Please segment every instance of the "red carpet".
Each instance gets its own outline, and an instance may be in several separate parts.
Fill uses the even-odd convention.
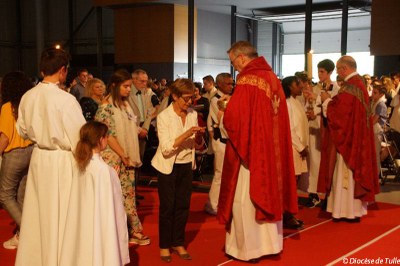
[[[396,256],[400,259],[399,245],[400,241],[400,205],[378,203],[369,207],[368,214],[361,219],[361,223],[353,224],[343,222],[335,223],[331,221],[329,215],[318,208],[311,209],[301,208],[297,217],[305,222],[305,229],[299,232],[290,230],[285,230],[284,250],[281,254],[262,258],[258,265],[325,265],[331,263],[343,265],[346,260],[367,259],[373,260],[382,259],[388,264],[391,260],[396,260]],[[183,261],[176,255],[172,255],[172,265],[199,265],[203,266],[214,265],[244,265],[248,263],[232,260],[224,255],[224,247],[225,234],[223,226],[219,225],[214,217],[204,213],[203,208],[207,198],[207,193],[194,192],[192,196],[190,217],[187,227],[187,249],[193,257],[193,261]],[[139,212],[144,228],[144,232],[151,237],[152,243],[148,246],[131,246],[131,265],[167,265],[159,260],[158,243],[158,196],[155,188],[139,187],[140,195],[146,196],[144,200],[140,201]],[[7,213],[1,209],[0,214],[0,241],[4,241],[12,236],[13,225]],[[15,251],[6,250],[0,247],[0,264],[6,266],[14,264],[15,256]],[[391,264],[400,264],[399,262]]]

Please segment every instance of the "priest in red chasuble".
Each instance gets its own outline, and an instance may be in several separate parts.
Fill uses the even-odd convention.
[[[280,253],[283,247],[282,226],[282,216],[284,211],[291,213],[297,213],[297,196],[292,154],[290,127],[285,96],[280,82],[264,58],[258,56],[257,51],[250,43],[243,41],[238,41],[227,51],[233,67],[240,73],[237,78],[235,90],[227,105],[225,112],[221,120],[227,132],[229,138],[226,147],[217,217],[220,223],[226,224],[227,231],[225,246],[225,252],[232,257],[246,261],[256,259],[264,255]]]
[[[328,93],[321,91],[321,96],[323,116],[327,119],[327,128],[323,136],[318,191],[327,193],[327,211],[331,213],[333,218],[338,221],[359,222],[361,216],[367,214],[367,204],[374,201],[375,194],[379,193],[378,174],[375,152],[372,118],[369,112],[369,97],[363,80],[356,71],[357,67],[356,61],[351,56],[342,56],[336,63],[337,74],[345,80],[337,95],[331,99]]]

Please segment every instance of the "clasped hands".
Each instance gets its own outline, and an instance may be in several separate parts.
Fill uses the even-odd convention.
[[[300,153],[300,155],[302,159],[306,159],[306,158],[308,155],[308,149],[306,146]]]
[[[194,134],[199,135],[203,135],[205,132],[206,127],[205,127],[194,126],[190,128],[187,132],[188,133],[188,137],[190,137]]]
[[[202,136],[204,135],[206,127],[193,126],[187,131],[190,135],[187,137],[191,137],[194,133],[195,135],[195,142],[198,144],[202,144],[203,139]]]
[[[331,98],[330,94],[329,93],[325,91],[321,91],[320,98],[321,96],[321,102],[324,103],[326,99]]]

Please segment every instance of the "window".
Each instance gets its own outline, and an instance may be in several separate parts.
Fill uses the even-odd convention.
[[[282,55],[282,77],[290,76],[294,75],[295,72],[304,70],[304,64],[305,56],[302,54],[298,55]],[[367,74],[374,75],[374,56],[371,56],[369,52],[356,52],[347,54],[351,56],[356,60],[357,64],[357,71],[360,75]],[[313,54],[312,65],[312,76],[314,82],[318,82],[318,74],[317,63],[325,59],[331,59],[336,65],[336,61],[341,57],[341,53],[330,53],[328,54]],[[334,70],[331,77],[332,81],[336,79],[336,70]]]

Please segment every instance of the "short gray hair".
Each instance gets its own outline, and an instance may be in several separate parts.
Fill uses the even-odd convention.
[[[228,55],[229,53],[233,53],[236,57],[237,56],[240,54],[242,54],[250,58],[254,58],[258,57],[258,54],[256,49],[250,42],[246,41],[239,41],[235,43],[231,46],[231,48],[227,51]]]

